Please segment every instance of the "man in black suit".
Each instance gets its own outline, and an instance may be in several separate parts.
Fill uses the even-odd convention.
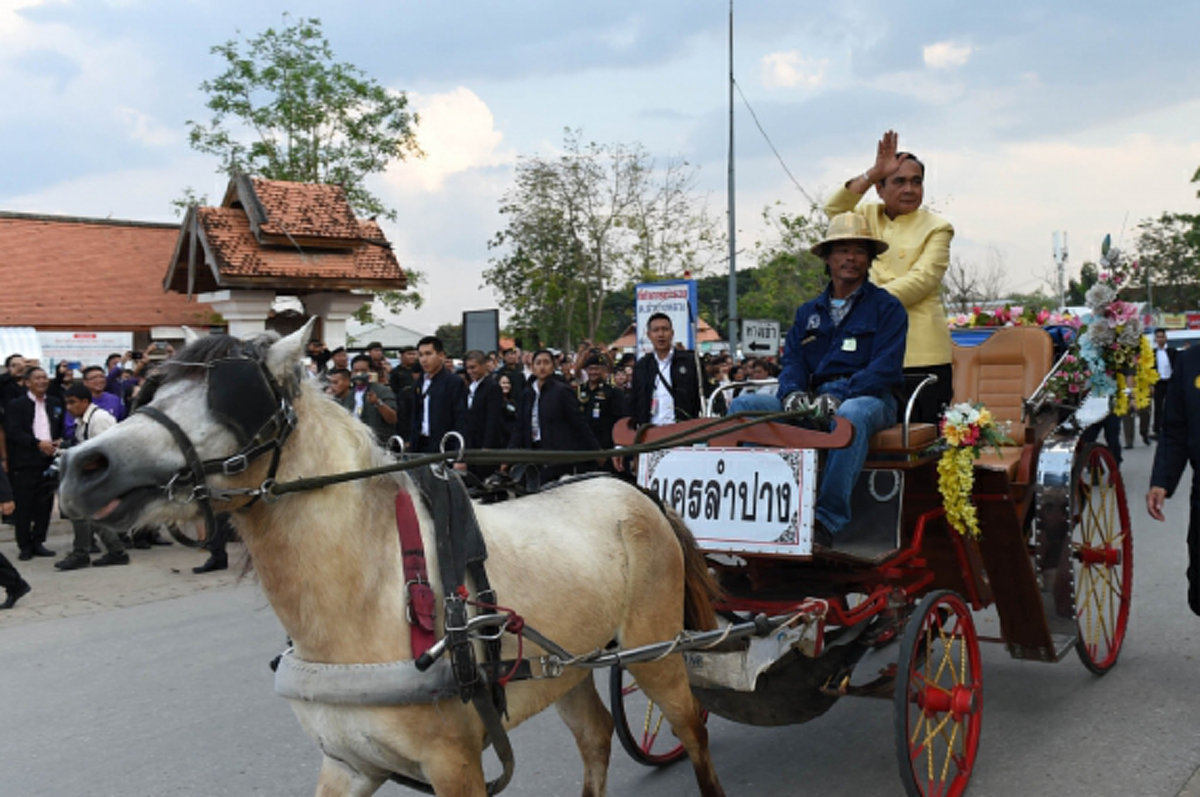
[[[600,446],[579,409],[578,401],[573,390],[554,376],[555,360],[550,350],[542,349],[533,354],[533,376],[522,395],[520,409],[509,447],[515,449],[562,451],[597,451]],[[540,480],[543,484],[568,474],[587,471],[589,462],[543,465],[540,469]]]
[[[438,337],[428,336],[418,342],[418,359],[423,373],[415,387],[415,403],[411,433],[411,450],[417,453],[433,453],[440,451],[441,441],[446,433],[453,431],[465,436],[467,424],[466,419],[466,385],[461,378],[447,369],[444,345]],[[453,448],[457,448],[457,444],[448,444]]]
[[[670,317],[663,313],[654,313],[647,323],[647,335],[653,347],[653,351],[643,356],[634,366],[632,392],[633,418],[636,427],[650,422],[660,426],[701,417],[701,388],[694,352],[673,347],[673,327]]]
[[[55,482],[44,474],[61,446],[65,411],[62,403],[55,397],[48,395],[49,379],[44,369],[36,366],[27,370],[25,376],[26,394],[12,399],[6,407],[5,418],[8,458],[8,469],[16,503],[14,517],[20,560],[26,561],[35,556],[53,557],[56,553],[44,546],[54,500]]]
[[[391,370],[387,384],[391,389],[395,398],[397,412],[396,433],[408,440],[411,433],[415,403],[415,386],[417,374],[414,369],[419,369],[417,361],[417,351],[415,346],[404,346],[399,351],[400,364]]]
[[[1149,491],[1146,496],[1147,510],[1151,517],[1160,521],[1164,520],[1163,508],[1166,498],[1174,494],[1187,464],[1191,463],[1193,475],[1190,498],[1190,516],[1187,535],[1188,553],[1188,602],[1193,613],[1200,615],[1200,368],[1200,348],[1191,348],[1180,353],[1175,362],[1165,399],[1160,439],[1156,450]]]
[[[1153,394],[1153,435],[1156,440],[1160,435],[1163,422],[1164,403],[1167,395],[1168,386],[1177,362],[1178,352],[1168,347],[1166,331],[1162,329],[1157,329],[1154,334],[1155,367],[1159,377],[1159,381],[1155,383]]]
[[[467,415],[465,441],[468,449],[496,449],[504,447],[508,442],[503,435],[504,417],[504,399],[499,383],[489,375],[486,357],[482,351],[471,350],[464,357],[464,368],[471,381],[466,393]],[[467,470],[481,480],[486,479],[496,469],[492,465],[470,465]]]

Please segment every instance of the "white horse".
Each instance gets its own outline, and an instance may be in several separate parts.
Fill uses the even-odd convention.
[[[633,646],[673,639],[685,624],[685,597],[690,623],[707,628],[713,620],[707,571],[685,528],[668,520],[654,502],[629,485],[613,479],[592,479],[515,501],[475,508],[489,552],[487,570],[499,602],[518,611],[530,625],[570,652],[586,653],[611,643]],[[252,385],[214,384],[212,363],[238,360],[243,376],[249,360],[259,364],[295,414],[295,427],[279,452],[277,481],[355,471],[389,462],[366,428],[304,377],[299,361],[311,324],[282,340],[268,334],[246,342],[222,335],[199,339],[163,366],[149,404],[179,426],[175,433],[142,412],[70,453],[65,464],[60,498],[67,513],[127,527],[152,522],[195,521],[200,510],[163,487],[188,464],[175,434],[182,431],[202,460],[225,459],[247,443],[231,419],[255,401]],[[413,659],[394,507],[398,489],[413,492],[435,594],[441,595],[432,520],[408,476],[385,475],[254,502],[239,496],[228,504],[267,597],[294,644],[296,657],[311,662],[338,664],[394,662]],[[481,797],[487,793],[482,761],[486,733],[474,708],[455,698],[429,704],[383,707],[291,701],[298,719],[324,753],[316,795],[371,795],[394,773],[430,784],[437,795]],[[614,721],[596,691],[590,671],[568,667],[560,677],[512,682],[507,689],[507,728],[554,704],[573,734],[584,762],[584,796],[604,795]],[[661,708],[691,758],[702,795],[724,795],[709,755],[706,729],[678,655],[629,667],[639,685]],[[263,455],[238,475],[209,477],[209,486],[236,491],[258,486],[266,479],[272,455]],[[506,635],[503,658],[516,658],[516,643]],[[526,657],[542,653],[526,642]]]

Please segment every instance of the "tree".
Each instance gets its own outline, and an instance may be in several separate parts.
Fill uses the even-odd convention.
[[[1139,233],[1136,244],[1138,265],[1143,280],[1148,280],[1152,290],[1152,300],[1157,308],[1170,311],[1179,311],[1200,305],[1200,216],[1186,214],[1164,213],[1157,219],[1144,219],[1138,226]]]
[[[738,313],[743,318],[775,320],[780,322],[783,331],[790,327],[798,307],[823,291],[827,282],[824,260],[809,252],[810,248],[823,238],[826,225],[825,214],[815,203],[803,213],[789,214],[776,207],[766,207],[762,213],[763,220],[773,233],[769,240],[756,242],[756,267],[739,273],[739,290]],[[744,295],[740,289],[743,279],[750,279],[752,286]]]
[[[447,356],[452,357],[462,357],[464,353],[464,333],[462,324],[447,323],[440,326],[436,329],[435,334],[442,342]]]
[[[1086,260],[1081,266],[1080,277],[1078,281],[1073,278],[1069,278],[1066,294],[1066,305],[1077,307],[1086,305],[1086,293],[1098,280],[1098,271],[1095,263]]]
[[[1003,253],[993,245],[987,249],[985,264],[981,266],[964,260],[958,256],[954,256],[943,280],[943,301],[950,312],[967,312],[974,306],[993,305],[1003,300],[1007,292],[1005,277],[1007,270]]]
[[[672,161],[661,173],[641,145],[583,143],[580,130],[564,130],[563,152],[555,158],[525,157],[516,166],[513,186],[502,196],[500,209],[507,225],[490,240],[488,248],[496,252],[483,276],[512,312],[511,326],[534,338],[537,331],[556,336],[555,344],[569,350],[581,338],[595,339],[605,324],[606,296],[619,285],[627,288],[634,280],[679,276],[690,269],[696,274],[708,263],[710,250],[721,245],[693,191],[693,171],[682,161]]]
[[[318,19],[308,18],[277,30],[270,28],[250,41],[231,40],[210,49],[226,63],[225,72],[200,84],[213,118],[206,124],[189,119],[189,143],[193,149],[219,158],[218,172],[230,175],[242,173],[278,180],[342,185],[357,215],[395,220],[398,215],[364,185],[366,176],[384,171],[391,162],[422,154],[416,140],[417,115],[409,112],[407,94],[387,89],[353,65],[336,61]],[[390,309],[421,305],[420,295],[415,293],[385,292],[378,297]],[[182,198],[174,202],[177,212],[202,199],[189,187]],[[423,274],[406,270],[410,287],[421,283]]]

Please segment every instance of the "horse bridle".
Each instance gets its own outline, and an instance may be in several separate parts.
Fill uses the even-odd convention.
[[[263,362],[247,357],[227,357],[204,363],[171,363],[176,366],[205,368],[210,408],[219,405],[213,399],[214,394],[233,389],[221,372],[223,367],[227,370],[244,369],[251,363],[262,378],[248,395],[238,395],[236,404],[224,418],[220,412],[215,413],[234,433],[241,445],[238,451],[226,457],[202,460],[189,436],[172,418],[149,404],[158,385],[153,385],[134,414],[142,414],[164,427],[171,435],[187,463],[160,487],[170,503],[198,503],[204,518],[207,539],[212,540],[216,532],[215,513],[212,506],[212,500],[231,501],[238,496],[250,498],[239,509],[246,509],[261,498],[269,502],[270,488],[274,484],[283,446],[295,427],[296,415],[292,404]],[[260,486],[253,488],[227,489],[211,487],[207,482],[208,475],[232,476],[244,472],[257,459],[268,452],[273,453],[267,476]],[[184,491],[188,494],[181,501],[178,496]]]

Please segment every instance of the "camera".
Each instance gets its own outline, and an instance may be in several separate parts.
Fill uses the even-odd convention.
[[[356,373],[351,376],[352,383],[357,384],[367,384],[370,380],[370,375],[365,373]]]

